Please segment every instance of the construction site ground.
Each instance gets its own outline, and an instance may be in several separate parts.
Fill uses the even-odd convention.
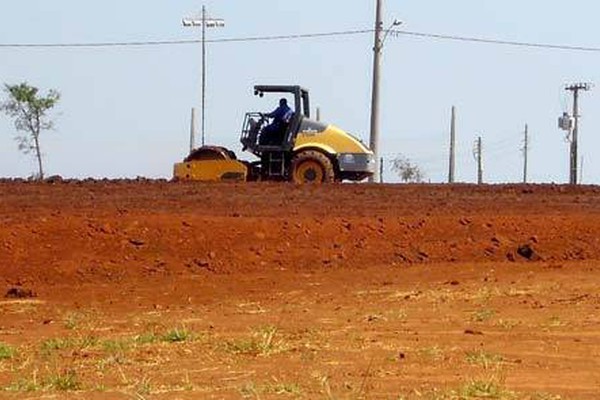
[[[363,185],[296,186],[289,184],[202,184],[155,181],[54,181],[41,183],[0,181],[0,399],[520,399],[541,400],[600,399],[600,188],[551,185],[478,186],[468,185]]]

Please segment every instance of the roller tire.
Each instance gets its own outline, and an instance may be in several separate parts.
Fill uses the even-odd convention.
[[[312,184],[333,183],[336,179],[334,166],[329,158],[324,154],[318,151],[310,150],[299,152],[292,160],[290,179],[293,183],[300,184]]]

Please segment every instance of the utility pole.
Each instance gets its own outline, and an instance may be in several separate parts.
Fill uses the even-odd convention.
[[[527,183],[528,179],[528,161],[529,143],[529,139],[528,126],[526,123],[525,127],[524,136],[524,142],[522,150],[524,158],[523,180],[523,183]]]
[[[371,108],[370,141],[370,147],[373,152],[376,163],[378,162],[379,122],[380,75],[381,69],[381,58],[383,46],[383,23],[382,19],[383,11],[383,0],[376,0],[376,16],[375,27],[373,69],[372,97]],[[379,169],[376,164],[374,175],[369,178],[369,182],[378,182]]]
[[[449,164],[449,168],[448,183],[450,184],[455,183],[455,152],[456,130],[456,110],[454,106],[452,108],[451,122],[450,137],[450,147]]]
[[[580,90],[587,91],[591,90],[592,85],[588,83],[578,83],[567,86],[565,89],[573,93],[573,113],[574,123],[572,133],[570,151],[570,179],[569,183],[573,185],[577,185],[578,171],[577,173],[578,165],[578,144],[579,122],[580,117],[579,112],[579,94]]]
[[[225,23],[223,19],[207,18],[206,7],[202,6],[202,13],[200,18],[184,18],[182,21],[184,27],[196,27],[200,26],[202,29],[202,82],[201,105],[201,130],[202,146],[205,146],[205,110],[206,88],[206,28],[211,28],[224,27]]]
[[[384,183],[384,176],[383,178],[384,170],[384,158],[382,157],[381,156],[379,166],[380,178],[379,183]]]
[[[190,154],[195,148],[195,140],[197,129],[196,124],[197,116],[196,112],[196,108],[192,108],[191,113],[190,135]]]
[[[400,20],[394,20],[387,30],[383,30],[383,0],[376,0],[376,13],[374,35],[373,79],[372,86],[370,137],[370,147],[374,154],[375,167],[373,176],[369,177],[369,182],[373,183],[378,181],[379,168],[378,167],[379,147],[380,107],[381,60],[384,44],[387,37],[393,28],[402,24]]]
[[[480,135],[475,142],[475,147],[473,151],[473,153],[474,157],[477,162],[477,179],[478,185],[484,184],[483,183],[483,163],[482,154],[483,152],[482,139]]]
[[[202,92],[201,107],[202,111],[201,116],[201,128],[202,146],[206,145],[205,144],[205,110],[206,88],[206,8],[203,4],[202,11]]]

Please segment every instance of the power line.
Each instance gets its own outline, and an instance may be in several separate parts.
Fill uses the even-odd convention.
[[[132,47],[155,46],[185,45],[201,43],[201,40],[195,39],[189,40],[168,40],[146,41],[114,42],[84,43],[38,43],[21,43],[23,44],[16,43],[0,44],[0,48],[84,48],[113,47]],[[226,38],[206,40],[206,43],[225,43],[248,42],[287,40],[305,39],[342,36],[349,36],[366,34],[372,32],[372,30],[350,30],[346,31],[315,33],[288,35],[261,36],[237,38]]]
[[[567,45],[506,40],[433,33],[398,30],[391,30],[390,34],[396,36],[408,36],[440,40],[458,41],[462,42],[495,45],[555,50],[587,52],[600,52],[600,47],[593,47],[574,45]],[[105,42],[91,43],[0,43],[0,49],[13,48],[87,48],[120,47],[164,46],[197,44],[202,41],[195,39],[188,40],[172,40]],[[229,38],[213,39],[205,41],[209,43],[229,43],[256,42],[321,38],[364,35],[373,33],[374,29],[365,29],[361,30],[354,30],[286,35],[279,35]]]
[[[504,40],[462,36],[420,32],[399,30],[395,30],[391,33],[396,36],[401,35],[419,37],[433,39],[458,41],[485,44],[501,45],[545,49],[593,52],[600,52],[600,47],[592,47],[573,45],[564,45],[544,43],[513,41]]]

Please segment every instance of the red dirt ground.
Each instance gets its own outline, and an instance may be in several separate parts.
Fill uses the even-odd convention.
[[[143,181],[0,182],[0,296],[18,287],[36,297],[0,299],[0,342],[15,352],[0,361],[0,398],[154,398],[165,399],[228,398],[423,399],[478,398],[468,390],[487,384],[489,393],[496,389],[498,399],[600,399],[600,187],[526,186],[337,185],[316,187],[281,184],[187,184]],[[136,339],[150,333],[158,335],[175,328],[193,333],[194,340],[142,342]],[[71,376],[77,385],[60,385],[55,378]]]

